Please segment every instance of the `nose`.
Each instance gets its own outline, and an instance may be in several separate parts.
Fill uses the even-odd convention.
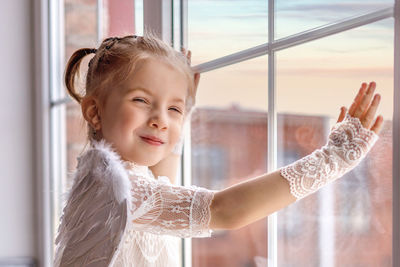
[[[167,129],[167,120],[165,112],[161,111],[154,111],[153,114],[151,114],[149,121],[149,126],[152,127],[159,128],[157,129],[163,130]]]

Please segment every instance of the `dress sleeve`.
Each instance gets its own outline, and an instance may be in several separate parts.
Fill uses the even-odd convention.
[[[132,201],[130,209],[130,219],[133,224],[133,228],[139,230],[149,232],[156,234],[172,235],[184,238],[195,237],[211,237],[213,230],[209,228],[211,216],[210,208],[214,195],[218,191],[195,186],[179,186],[171,184],[166,176],[158,176],[158,180],[152,180],[144,177],[136,176],[131,178],[132,185],[131,192],[131,197]]]

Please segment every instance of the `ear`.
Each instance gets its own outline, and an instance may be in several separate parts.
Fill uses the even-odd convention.
[[[101,128],[101,120],[100,111],[99,107],[100,107],[98,99],[92,96],[91,96],[83,98],[81,104],[82,113],[86,121],[90,124],[92,128],[96,130],[100,130]]]

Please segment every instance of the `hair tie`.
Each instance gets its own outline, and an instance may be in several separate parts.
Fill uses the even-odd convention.
[[[123,38],[117,37],[110,37],[106,39],[105,38],[104,42],[111,41],[113,42],[105,47],[108,51],[117,41],[118,41],[122,39]]]
[[[88,54],[92,53],[96,53],[97,51],[97,49],[95,48],[91,49],[90,49]],[[94,57],[92,58],[91,59],[88,64],[88,67],[90,67],[93,61]]]

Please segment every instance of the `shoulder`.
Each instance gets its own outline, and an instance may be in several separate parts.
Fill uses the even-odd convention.
[[[123,163],[119,155],[112,146],[112,145],[103,139],[99,141],[92,141],[92,146],[80,156],[77,158],[78,162],[75,184],[85,177],[89,177],[102,185],[102,186],[110,188],[114,193],[116,199],[120,202],[129,197],[131,184],[127,173],[123,165]]]

